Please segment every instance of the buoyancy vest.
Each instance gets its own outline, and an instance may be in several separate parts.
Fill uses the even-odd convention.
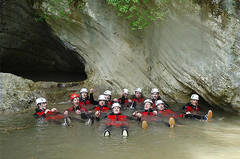
[[[110,108],[106,106],[101,106],[99,105],[95,107],[94,110],[97,111],[106,112],[110,110]]]
[[[68,111],[74,112],[72,111],[76,112],[74,111],[79,110],[82,112],[86,112],[87,114],[87,109],[83,107],[80,105],[76,107],[74,106],[71,107],[66,109]]]
[[[142,98],[137,98],[134,96],[131,100],[134,102],[140,103],[144,102],[144,98],[140,97]]]
[[[105,125],[112,125],[118,127],[123,126],[127,126],[128,124],[127,116],[126,115],[116,114],[110,113],[112,114],[107,115],[107,119],[106,120]]]
[[[86,99],[80,99],[79,104],[82,106],[84,106],[92,104],[91,102],[88,98]]]
[[[33,115],[38,118],[41,117],[43,117],[47,120],[53,120],[62,119],[65,117],[63,115],[58,112],[56,112],[48,111],[45,115],[45,110],[37,109],[36,108],[36,113]]]
[[[178,117],[182,118],[183,116],[183,114],[178,114],[170,109],[168,108],[163,110],[158,110],[158,114],[160,114],[166,117],[169,117],[180,118]]]
[[[183,108],[185,112],[191,112],[200,111],[200,107],[198,106],[199,105],[195,106],[190,103],[189,103],[187,104],[183,107]]]

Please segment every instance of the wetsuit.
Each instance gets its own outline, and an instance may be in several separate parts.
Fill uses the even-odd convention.
[[[87,119],[91,117],[88,113],[87,109],[83,107],[80,105],[76,107],[74,106],[68,108],[64,111],[76,112],[74,111],[80,110],[81,112],[81,118],[83,119]]]
[[[131,100],[132,100],[131,108],[137,109],[136,108],[136,106],[143,103],[144,102],[144,98],[143,97],[137,98],[136,97],[135,95],[134,95]]]
[[[37,108],[36,107],[36,112],[32,115],[36,118],[45,118],[47,120],[55,120],[62,119],[65,117],[59,112],[52,112],[51,110],[49,111],[45,114],[45,108],[44,110]]]
[[[197,104],[197,106],[192,105],[191,101],[190,103],[186,104],[183,108],[183,109],[185,113],[188,112],[192,112],[190,113],[192,114],[185,114],[184,116],[185,118],[196,119],[202,120],[204,117],[204,116],[197,115],[193,114],[192,113],[197,112],[201,111],[200,110],[200,108]]]
[[[137,119],[139,120],[143,120],[152,121],[156,121],[157,119],[156,120],[156,115],[153,114],[153,110],[151,109],[147,110],[145,110],[139,113],[143,114],[142,115],[142,117],[140,118]]]
[[[119,114],[114,114],[113,112],[109,114],[104,116],[103,119],[105,119],[105,124],[106,126],[104,130],[106,130],[111,131],[112,127],[120,127],[122,130],[125,129],[127,130],[128,128],[128,120],[136,120],[132,117],[130,117],[126,115],[122,115],[121,113]],[[101,120],[99,119],[101,118],[97,118],[97,121]]]
[[[122,105],[130,103],[129,102],[127,97],[126,99],[123,95],[122,97],[118,99],[118,102]]]
[[[165,117],[181,118],[185,115],[183,114],[178,114],[172,110],[168,108],[167,108],[163,110],[159,110],[157,111],[158,115],[160,115],[161,117],[161,115]]]

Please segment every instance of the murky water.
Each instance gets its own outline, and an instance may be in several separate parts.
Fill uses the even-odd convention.
[[[74,120],[72,128],[62,126],[60,123],[53,123],[39,122],[33,118],[31,112],[13,115],[0,115],[0,159],[42,159],[77,159],[81,158],[116,159],[131,158],[144,159],[165,158],[204,159],[240,159],[240,124],[239,117],[230,115],[220,112],[215,112],[213,120],[208,123],[191,120],[184,120],[180,122],[185,125],[171,129],[161,123],[152,123],[147,130],[143,130],[136,122],[130,120],[129,137],[124,139],[120,134],[120,129],[113,129],[111,137],[103,137],[103,132],[104,126],[103,122],[96,123],[92,126],[87,126]],[[66,105],[59,105],[60,109],[66,108]]]

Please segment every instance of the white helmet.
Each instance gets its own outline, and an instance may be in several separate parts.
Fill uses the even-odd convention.
[[[117,107],[121,108],[121,105],[118,103],[113,103],[112,108],[113,109],[115,107]]]
[[[144,104],[149,103],[153,104],[152,100],[150,99],[146,99],[144,102]]]
[[[105,95],[100,95],[98,98],[99,101],[102,100],[106,101],[107,100]]]
[[[158,88],[153,88],[151,91],[152,95],[154,93],[159,93],[159,92]]]
[[[41,97],[42,98],[37,98],[35,102],[36,102],[36,105],[47,102],[47,100],[46,99]]]
[[[123,93],[128,94],[128,89],[123,89]]]
[[[160,104],[164,104],[165,103],[161,100],[157,100],[155,103],[156,106]]]
[[[80,91],[80,94],[83,93],[83,92],[88,93],[88,90],[86,88],[82,88]]]
[[[192,100],[199,100],[199,96],[196,94],[192,94],[191,97]]]
[[[140,92],[141,94],[142,90],[141,88],[138,88],[134,91],[136,92]]]
[[[110,95],[111,96],[112,95],[111,91],[107,90],[104,92],[104,95]]]

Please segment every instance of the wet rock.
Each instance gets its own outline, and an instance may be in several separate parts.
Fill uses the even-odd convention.
[[[35,105],[35,97],[37,96],[36,93],[32,89],[34,82],[30,80],[24,79],[20,77],[11,74],[5,73],[0,73],[0,82],[1,86],[0,93],[0,111],[18,111],[29,108]]]
[[[114,93],[120,94],[121,89],[128,88],[133,92],[136,87],[142,87],[147,97],[152,87],[157,87],[161,89],[160,93],[163,98],[168,101],[183,103],[187,102],[191,93],[195,92],[202,96],[204,100],[211,104],[216,105],[228,111],[240,111],[239,94],[240,73],[239,56],[239,51],[235,51],[239,46],[239,27],[239,20],[233,17],[230,18],[228,23],[224,29],[222,26],[222,19],[214,17],[207,13],[202,17],[200,6],[187,2],[182,5],[172,5],[170,9],[170,13],[166,20],[161,22],[155,22],[143,31],[137,32],[130,29],[129,25],[123,18],[116,16],[116,13],[104,3],[99,1],[87,0],[84,11],[85,15],[79,15],[79,12],[72,11],[72,18],[70,22],[70,27],[64,27],[64,21],[49,18],[48,22],[59,37],[75,46],[77,51],[86,60],[86,69],[89,79],[100,92],[106,89],[112,89]]]

